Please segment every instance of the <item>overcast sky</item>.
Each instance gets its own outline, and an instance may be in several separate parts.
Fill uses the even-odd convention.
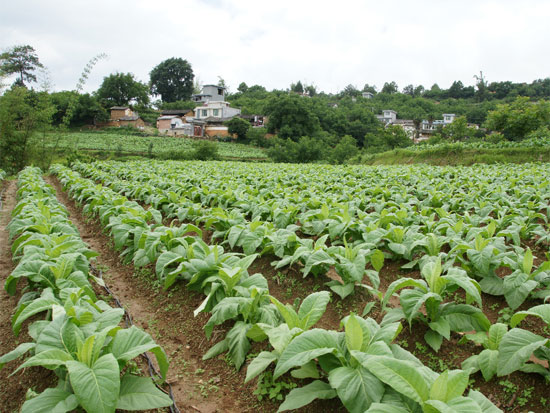
[[[233,92],[241,82],[263,85],[268,89],[285,89],[298,80],[329,93],[336,93],[350,83],[360,89],[367,83],[376,85],[379,91],[385,82],[396,81],[400,89],[409,84],[448,88],[454,80],[461,80],[466,86],[475,84],[473,76],[482,70],[488,81],[528,82],[550,76],[550,2],[545,0],[379,1],[342,0],[338,1],[311,0],[137,0],[133,1],[103,0],[27,0],[20,2],[4,0],[0,8],[0,50],[27,43],[34,47],[42,63],[48,68],[54,90],[73,89],[86,63],[97,54],[106,53],[109,57],[96,65],[85,87],[86,91],[96,91],[104,77],[116,71],[133,73],[139,80],[147,82],[152,68],[169,57],[182,57],[190,62],[196,77],[204,84],[217,83],[220,75]]]

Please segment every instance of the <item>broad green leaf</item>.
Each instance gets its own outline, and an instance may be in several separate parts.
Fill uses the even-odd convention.
[[[51,309],[53,305],[59,304],[58,300],[47,298],[42,297],[38,299],[33,301],[29,304],[23,307],[22,311],[20,313],[19,311],[15,313],[12,319],[12,327],[14,332],[17,337],[21,328],[23,322],[30,317],[38,313]]]
[[[116,359],[123,364],[145,352],[149,351],[153,353],[157,360],[162,377],[165,378],[168,367],[168,363],[166,355],[163,349],[155,343],[149,334],[135,326],[133,326],[127,329],[119,330],[111,342],[109,347],[111,352]]]
[[[487,348],[493,350],[497,350],[502,338],[508,330],[508,325],[501,323],[494,323],[490,328],[488,333]],[[516,326],[511,323],[512,327]]]
[[[74,394],[59,388],[49,388],[37,396],[25,402],[22,407],[21,413],[63,413],[73,411],[78,407],[79,403],[75,395]]]
[[[427,289],[425,284],[423,281],[410,278],[403,278],[397,280],[393,282],[389,285],[385,295],[382,302],[382,308],[386,307],[387,304],[392,295],[397,291],[403,288],[410,287],[410,286],[418,288],[427,293]]]
[[[293,367],[300,366],[322,355],[334,353],[337,351],[339,334],[334,331],[329,331],[321,329],[313,329],[303,333],[292,340],[280,357],[274,372],[274,379],[276,379]]]
[[[345,338],[346,344],[348,351],[357,350],[361,350],[363,343],[363,331],[355,315],[352,313],[348,318],[345,324]]]
[[[56,349],[50,349],[36,354],[28,359],[22,364],[17,368],[16,372],[24,368],[34,366],[41,366],[53,370],[69,361],[72,361],[73,359],[71,355],[64,351]]]
[[[342,285],[340,282],[336,281],[333,281],[326,283],[334,293],[336,293],[341,299],[345,299],[348,296],[353,293],[355,287],[355,283],[349,283]]]
[[[549,340],[535,334],[529,331],[517,328],[513,328],[505,334],[500,343],[499,349],[497,375],[504,376],[520,369],[524,363],[528,360],[533,352],[538,348],[546,344]]]
[[[301,379],[310,378],[318,379],[320,376],[319,371],[314,361],[310,361],[299,368],[291,371],[291,375],[292,377]]]
[[[375,271],[380,271],[384,264],[384,256],[383,252],[377,249],[374,252],[370,257],[370,261]]]
[[[332,388],[336,389],[338,396],[346,408],[353,413],[362,413],[369,407],[371,403],[380,401],[384,393],[384,384],[362,366],[355,368],[343,366],[330,371],[329,376],[329,381]]]
[[[438,333],[446,339],[449,340],[450,338],[450,326],[448,322],[445,318],[441,318],[435,322],[431,322],[428,324],[430,328]]]
[[[436,352],[438,352],[442,344],[443,338],[443,336],[437,332],[432,330],[429,330],[425,333],[424,338],[427,344]]]
[[[116,407],[118,409],[131,411],[161,408],[170,406],[174,403],[168,395],[157,388],[150,377],[140,377],[128,374],[121,378],[120,391]]]
[[[328,383],[318,380],[316,380],[300,388],[293,389],[286,397],[284,402],[280,406],[277,412],[298,409],[310,403],[316,399],[330,399],[336,397],[336,392]]]
[[[514,310],[520,306],[534,289],[537,288],[538,284],[535,280],[524,280],[520,285],[514,286],[506,290],[504,295],[507,303]]]
[[[425,292],[421,290],[415,289],[403,290],[400,296],[400,302],[404,313],[409,324],[411,324],[412,320],[416,318],[419,311],[423,304],[428,300],[432,298],[438,302],[442,301],[441,295],[431,292]]]
[[[463,270],[456,268],[451,268],[446,275],[441,278],[448,280],[454,284],[462,288],[468,295],[474,299],[477,304],[481,307],[482,305],[482,300],[480,294],[481,288],[477,282],[466,275],[466,274]],[[468,303],[472,303],[469,300]]]
[[[305,321],[305,324],[301,327],[305,330],[307,330],[313,326],[321,318],[325,311],[328,303],[330,299],[330,294],[326,291],[321,291],[310,294],[304,299],[298,311],[298,315],[300,319]]]
[[[479,405],[481,409],[482,413],[502,413],[502,411],[498,408],[488,399],[480,392],[474,390],[470,390],[468,397],[475,401]]]
[[[448,402],[453,399],[462,396],[468,384],[468,373],[461,370],[454,370],[452,371],[446,371],[439,375],[439,377],[435,380],[430,389],[430,393],[429,398],[433,400],[439,400],[444,402]]]
[[[277,360],[277,356],[271,352],[263,351],[251,361],[247,369],[246,377],[245,379],[245,383],[249,381],[265,370],[273,361]]]
[[[484,349],[479,355],[477,360],[479,368],[486,382],[487,381],[491,380],[493,376],[497,373],[498,361],[498,357],[499,353],[498,350]]]
[[[0,357],[0,370],[7,363],[14,360],[18,358],[30,350],[35,348],[36,344],[31,342],[32,343],[23,343],[21,344],[13,350],[7,353]]]
[[[226,338],[228,345],[228,352],[237,370],[241,367],[250,348],[250,343],[246,335],[248,330],[251,326],[241,321],[237,321],[235,324],[227,334]]]
[[[550,325],[550,304],[545,304],[533,307],[528,310],[515,313],[512,317],[510,321],[511,328],[517,326],[523,319],[529,315],[540,317],[546,324]]]
[[[106,354],[98,359],[91,368],[83,363],[76,361],[68,361],[66,364],[68,370],[70,382],[76,397],[82,407],[89,412],[106,413],[115,411],[120,388],[120,376],[119,368],[116,358],[111,354]]]
[[[426,401],[424,409],[428,412],[431,412],[427,409],[427,405],[437,410],[431,410],[433,412],[448,413],[483,413],[479,405],[475,401],[468,398],[463,397],[459,397],[449,401],[446,403],[442,401],[436,400],[430,400]]]
[[[426,401],[429,396],[429,385],[424,378],[417,370],[417,366],[410,362],[382,356],[372,356],[367,363],[363,363],[363,366],[379,379],[398,392],[406,396],[419,403]]]
[[[405,407],[402,407],[393,405],[389,405],[386,403],[373,403],[371,406],[365,413],[411,413],[411,410]]]

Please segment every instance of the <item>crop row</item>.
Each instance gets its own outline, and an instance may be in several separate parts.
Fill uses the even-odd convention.
[[[49,135],[45,143],[47,147],[57,149],[80,150],[119,151],[126,153],[148,153],[149,149],[153,155],[166,154],[173,153],[177,151],[185,151],[192,152],[197,141],[189,138],[162,136],[137,136],[127,135],[120,133],[86,133],[81,132],[75,133],[56,135]],[[218,142],[217,145],[220,155],[224,157],[239,158],[266,158],[266,154],[262,149],[243,144],[223,142]]]
[[[353,214],[349,213],[350,207],[345,204],[343,213],[335,207],[324,205],[318,210],[301,212],[293,218],[302,225],[289,224],[281,228],[275,211],[263,221],[257,216],[248,221],[254,209],[266,210],[270,207],[258,199],[256,206],[251,198],[245,204],[237,199],[233,205],[224,208],[205,206],[202,202],[216,203],[223,196],[210,189],[202,189],[210,195],[208,199],[190,199],[185,195],[179,196],[174,192],[165,193],[162,178],[150,173],[149,182],[120,180],[90,165],[79,164],[75,167],[108,185],[118,192],[127,194],[162,210],[167,217],[183,217],[182,209],[186,211],[185,218],[214,229],[213,239],[221,238],[230,248],[241,247],[245,254],[270,253],[280,259],[272,263],[278,268],[297,263],[301,264],[304,277],[311,273],[315,276],[328,273],[332,267],[340,278],[328,282],[329,287],[343,298],[352,293],[356,285],[363,285],[381,299],[382,293],[378,289],[380,283],[378,272],[384,264],[384,258],[406,260],[405,269],[422,268],[425,262],[436,258],[442,262],[445,271],[459,264],[468,276],[478,281],[483,292],[504,297],[511,308],[516,309],[528,298],[545,300],[550,294],[550,263],[544,261],[535,268],[524,266],[524,260],[533,259],[532,251],[521,244],[537,235],[539,244],[547,242],[550,235],[546,229],[549,216],[538,211],[547,209],[546,193],[537,194],[539,201],[527,200],[527,207],[499,210],[499,215],[494,217],[494,206],[471,214],[461,214],[437,207],[417,215],[414,210],[398,209],[392,199],[387,200],[382,210],[375,210],[369,213],[357,210]],[[297,231],[319,237],[316,241],[298,235]],[[442,341],[427,340],[436,351]],[[371,285],[361,284],[366,273]],[[373,269],[365,272],[365,266],[370,263]],[[509,273],[504,277],[497,276],[504,270]],[[325,245],[330,237],[331,246]],[[532,193],[526,192],[528,198]]]
[[[488,141],[484,142],[483,141],[442,143],[432,145],[428,144],[419,145],[415,145],[405,148],[409,151],[418,151],[431,150],[443,148],[449,149],[450,151],[458,149],[493,149],[516,148],[539,148],[550,147],[550,137],[541,136],[539,137],[534,137],[522,140],[523,141],[512,141],[504,140],[500,142],[493,143]]]
[[[165,227],[160,224],[158,213],[154,208],[145,209],[110,190],[80,177],[78,173],[57,165],[54,170],[71,195],[85,205],[84,211],[97,215],[104,226],[110,230],[117,247],[125,258],[139,264],[153,262],[160,277],[177,276],[185,281],[189,288],[201,291],[207,296],[195,313],[205,311],[212,314],[205,326],[206,334],[209,338],[214,327],[229,320],[233,322],[224,339],[213,346],[204,357],[209,358],[227,351],[236,367],[240,368],[250,347],[250,340],[257,341],[268,340],[272,351],[263,351],[249,364],[246,380],[251,380],[274,363],[274,379],[290,371],[294,377],[315,380],[290,392],[278,411],[298,408],[317,398],[325,399],[338,397],[351,412],[400,411],[405,408],[430,409],[436,412],[462,405],[470,411],[493,412],[500,411],[479,392],[470,391],[468,397],[462,396],[468,384],[468,371],[456,370],[438,374],[426,367],[410,353],[392,342],[401,330],[400,322],[385,320],[380,326],[371,318],[364,319],[352,314],[342,320],[343,332],[312,328],[325,311],[329,298],[328,291],[313,293],[304,299],[301,305],[285,305],[269,294],[267,282],[261,274],[248,275],[247,268],[257,256],[224,252],[220,245],[207,246],[198,236],[187,235],[192,231],[200,235],[200,230],[190,225],[178,227]]]
[[[123,309],[113,308],[95,296],[91,281],[103,282],[89,273],[90,259],[97,255],[87,247],[70,221],[66,209],[56,199],[54,190],[43,182],[40,169],[28,167],[20,173],[17,193],[19,200],[13,212],[13,218],[8,226],[14,259],[18,264],[5,283],[5,289],[11,296],[16,293],[18,281],[27,279],[28,288],[19,301],[12,320],[13,332],[18,335],[25,321],[38,314],[44,314],[44,318],[29,325],[28,332],[33,341],[20,344],[16,349],[0,357],[0,367],[26,354],[32,354],[15,371],[32,366],[40,366],[54,371],[58,378],[56,387],[49,388],[26,401],[21,412],[53,411],[66,412],[81,408],[89,412],[113,412],[117,409],[139,410],[170,406],[173,402],[165,393],[156,388],[151,378],[141,377],[132,373],[132,359],[147,351],[155,354],[163,379],[169,366],[166,355],[147,333],[135,327],[122,329],[119,325],[124,313]]]

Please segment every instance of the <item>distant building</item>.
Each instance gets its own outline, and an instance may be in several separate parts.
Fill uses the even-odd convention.
[[[221,101],[225,101],[225,88],[221,86],[213,85],[204,85],[200,94],[196,94],[192,95],[191,99],[196,102],[206,102]]]
[[[139,129],[143,129],[146,123],[140,118],[138,113],[133,111],[127,106],[114,106],[110,108],[111,114],[109,122],[105,126],[117,127],[126,126],[130,126],[135,127]]]
[[[362,97],[366,99],[372,99],[374,97],[373,93],[369,92],[362,92]]]
[[[224,123],[232,118],[241,114],[241,110],[237,108],[232,108],[229,103],[224,100],[225,96],[225,88],[220,86],[212,85],[205,85],[200,94],[192,95],[193,101],[203,103],[193,111],[173,110],[163,111],[157,121],[157,127],[160,133],[166,134],[172,136],[179,136],[183,135],[197,137],[202,137],[229,136],[228,128]]]
[[[200,137],[204,136],[204,128],[205,122],[194,119],[194,111],[190,110],[165,110],[161,112],[161,116],[157,118],[157,128],[161,134],[164,134],[170,136],[181,136]]]
[[[381,115],[376,115],[377,119],[384,123],[385,125],[392,124],[396,121],[397,117],[397,112],[396,112],[392,110],[383,110],[383,114]]]

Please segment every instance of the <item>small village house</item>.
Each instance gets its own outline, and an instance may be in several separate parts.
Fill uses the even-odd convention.
[[[146,123],[140,118],[138,113],[133,111],[129,107],[123,106],[114,106],[110,108],[111,114],[109,122],[105,126],[116,127],[127,126],[131,126],[139,129],[143,129]]]

